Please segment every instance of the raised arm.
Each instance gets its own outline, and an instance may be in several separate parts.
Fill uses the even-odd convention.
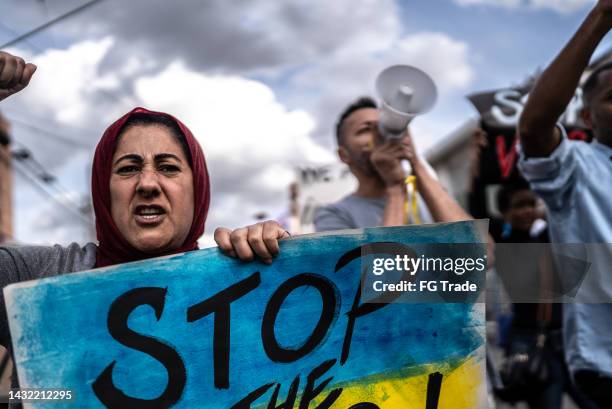
[[[0,101],[24,89],[28,84],[37,67],[33,64],[25,62],[22,58],[0,51]]]
[[[371,155],[371,162],[385,184],[384,193],[386,198],[382,221],[382,226],[399,226],[404,224],[404,203],[406,196],[406,188],[404,184],[405,175],[401,165],[401,159],[405,159],[405,148],[400,140],[384,140],[382,143],[374,148]]]
[[[416,152],[410,133],[408,130],[401,141],[387,141],[373,151],[371,159],[374,166],[385,182],[387,199],[383,219],[383,226],[396,226],[404,224],[406,188],[404,182],[405,176],[401,164],[401,160],[405,159],[409,161],[417,180],[417,187],[435,222],[449,222],[473,219],[459,205],[430,173],[423,161]]]
[[[531,92],[522,114],[519,124],[519,132],[523,151],[528,156],[540,157],[550,155],[560,142],[560,134],[555,125],[573,96],[581,76],[598,44],[609,30],[612,20],[612,0],[600,0],[588,15],[578,30],[559,54],[541,75]]]
[[[411,165],[413,169],[413,173],[416,177],[418,190],[421,195],[435,222],[451,222],[469,220],[473,219],[442,186],[436,178],[432,175],[423,161],[419,156],[413,153],[410,157]]]

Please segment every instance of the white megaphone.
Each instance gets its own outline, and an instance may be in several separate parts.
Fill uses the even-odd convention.
[[[376,90],[381,102],[379,108],[379,130],[384,138],[400,138],[412,119],[416,116],[427,112],[434,104],[437,98],[437,89],[432,79],[424,72],[414,67],[406,65],[394,65],[383,70],[376,79]]]

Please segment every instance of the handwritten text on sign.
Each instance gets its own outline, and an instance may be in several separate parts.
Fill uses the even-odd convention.
[[[172,407],[225,408],[352,408],[437,407],[474,408],[482,382],[478,354],[482,352],[484,316],[473,304],[441,304],[365,303],[361,296],[359,256],[348,260],[346,255],[369,243],[388,242],[402,243],[473,242],[478,240],[473,221],[443,225],[367,230],[353,234],[304,236],[282,242],[281,254],[271,266],[235,261],[212,249],[10,286],[4,289],[21,388],[68,388],[73,390],[77,407],[148,408]],[[59,407],[55,404],[34,403],[32,408]]]

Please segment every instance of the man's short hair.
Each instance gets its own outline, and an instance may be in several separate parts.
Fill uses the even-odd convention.
[[[345,120],[354,112],[360,109],[368,108],[372,108],[376,109],[377,105],[374,99],[368,96],[362,96],[350,104],[345,109],[341,114],[336,125],[336,135],[338,146],[342,145],[342,128]]]
[[[514,194],[519,191],[527,190],[531,190],[529,183],[524,179],[521,178],[506,185],[503,185],[499,190],[497,194],[497,205],[499,210],[502,214],[509,210],[510,210],[511,201]]]
[[[585,106],[589,106],[590,101],[593,95],[593,93],[599,85],[599,78],[601,73],[612,69],[612,61],[610,61],[593,70],[589,75],[585,81],[582,87],[583,95],[583,102]]]

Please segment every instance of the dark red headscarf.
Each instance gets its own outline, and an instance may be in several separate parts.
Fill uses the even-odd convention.
[[[116,148],[118,135],[126,121],[133,115],[137,113],[141,114],[162,115],[174,121],[183,132],[191,157],[194,188],[194,217],[192,225],[187,237],[181,248],[171,253],[178,253],[198,249],[197,239],[203,234],[210,200],[210,188],[209,177],[203,152],[200,146],[189,129],[181,122],[169,114],[151,111],[138,107],[123,116],[107,128],[97,146],[94,156],[92,174],[92,197],[96,220],[96,230],[99,243],[96,260],[96,267],[100,267],[160,256],[168,253],[148,254],[137,250],[128,243],[116,227],[111,215],[110,180],[112,169],[112,158]]]

